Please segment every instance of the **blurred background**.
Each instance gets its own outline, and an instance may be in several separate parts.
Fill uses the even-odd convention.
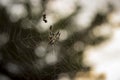
[[[0,0],[0,80],[120,80],[120,68],[119,70],[120,64],[120,0]],[[56,41],[54,46],[48,44],[50,39],[48,39],[50,31],[49,28],[51,24],[53,27],[53,34],[60,30],[60,36],[58,41]],[[47,22],[44,22],[43,14],[46,14],[46,18]]]

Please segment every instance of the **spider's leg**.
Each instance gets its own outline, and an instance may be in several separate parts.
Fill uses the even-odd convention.
[[[51,45],[55,44],[54,43],[54,40],[51,39],[48,44]]]
[[[56,34],[57,35],[61,32],[59,31],[57,31]]]
[[[49,29],[50,29],[51,32],[53,30],[53,26],[51,24]]]
[[[58,40],[60,36],[60,32],[58,31],[55,36],[56,38],[56,40]]]

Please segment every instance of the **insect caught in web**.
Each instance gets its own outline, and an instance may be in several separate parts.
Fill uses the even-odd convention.
[[[54,32],[53,31],[53,27],[51,25],[49,29],[50,30],[48,40],[49,38],[49,43],[47,43],[51,46],[55,46],[55,44],[58,40],[60,36],[60,31]]]
[[[47,23],[46,16],[46,14],[43,14],[43,20],[46,24]]]

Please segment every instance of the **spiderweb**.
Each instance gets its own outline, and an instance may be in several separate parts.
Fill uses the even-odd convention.
[[[79,32],[74,30],[74,26],[77,26],[73,23],[75,15],[77,15],[79,8],[73,13],[67,17],[60,20],[54,24],[53,23],[54,28],[53,32],[54,31],[60,30],[61,36],[65,35],[65,31],[68,33],[67,38],[62,39],[56,42],[54,46],[49,45],[49,39],[48,41],[49,34],[49,30],[42,32],[37,31],[35,27],[39,21],[39,20],[43,20],[42,23],[48,24],[46,23],[50,21],[48,20],[47,22],[47,15],[43,18],[42,13],[48,11],[43,10],[40,15],[41,16],[32,16],[32,13],[29,12],[31,7],[27,4],[26,4],[28,11],[29,16],[28,14],[27,18],[24,18],[23,18],[16,22],[11,22],[8,15],[4,9],[0,9],[1,10],[0,17],[1,17],[0,22],[0,32],[6,39],[5,39],[1,41],[8,40],[3,43],[5,44],[0,44],[0,54],[2,57],[2,59],[0,59],[0,67],[1,73],[7,74],[11,79],[16,80],[54,80],[58,78],[60,74],[64,73],[69,75],[74,76],[76,72],[81,71],[89,71],[90,68],[88,66],[84,66],[82,63],[82,56],[85,46],[90,44],[94,45],[97,44],[103,40],[105,39],[103,38],[96,39],[98,40],[91,38],[90,31],[95,28],[92,26],[94,26],[98,25],[104,22],[103,20],[103,16],[102,16],[98,14],[93,23],[88,29],[79,31]],[[27,20],[24,24],[28,28],[23,28],[22,25],[25,20],[25,19]],[[100,16],[100,18],[102,17],[101,21],[98,21],[101,23],[96,23],[96,22]],[[13,66],[11,68],[7,67],[9,66]],[[4,35],[7,34],[7,36]],[[10,70],[13,69],[12,71]]]

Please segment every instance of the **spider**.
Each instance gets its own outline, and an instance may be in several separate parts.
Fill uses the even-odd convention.
[[[50,27],[49,30],[50,28],[49,39],[49,44],[48,42],[49,45],[54,46],[56,42],[56,40],[57,42],[60,36],[60,32],[59,31],[55,32],[53,32],[53,27],[51,25]]]

